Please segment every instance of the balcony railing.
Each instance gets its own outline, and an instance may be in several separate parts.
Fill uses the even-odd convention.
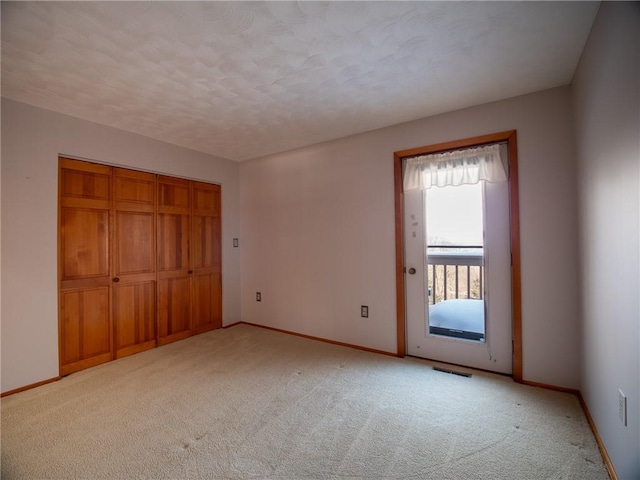
[[[483,289],[484,263],[482,246],[429,246],[427,251],[427,278],[429,298],[429,304],[433,305],[442,301],[452,299],[483,299]]]

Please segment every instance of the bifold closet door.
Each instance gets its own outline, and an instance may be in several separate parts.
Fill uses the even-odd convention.
[[[193,203],[192,218],[192,237],[193,295],[193,334],[199,334],[222,326],[221,295],[221,228],[220,205],[220,186],[197,182],[192,182]]]
[[[58,244],[59,268],[59,346],[60,375],[64,375],[112,360],[113,350],[111,303],[110,238],[112,231],[111,208],[112,180],[110,167],[61,158],[59,162],[59,240]]]
[[[152,174],[119,168],[113,168],[115,233],[113,263],[114,333],[116,357],[118,358],[156,347],[156,257],[155,242],[156,176]]]
[[[191,335],[192,328],[191,315],[191,278],[193,274],[190,259],[190,242],[192,194],[191,181],[170,177],[158,176],[158,214],[157,218],[158,274],[158,344],[164,344],[183,339]]]
[[[221,231],[220,186],[75,160],[59,158],[59,334],[60,374],[65,375],[108,361],[221,327]]]

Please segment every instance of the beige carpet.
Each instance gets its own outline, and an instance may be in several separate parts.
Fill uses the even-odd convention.
[[[415,359],[397,359],[243,325],[211,332],[72,375],[60,381],[2,399],[2,479],[116,478],[268,479],[608,479],[606,472],[578,400],[572,395],[514,384],[509,378],[481,373],[469,378],[433,371],[428,362]]]

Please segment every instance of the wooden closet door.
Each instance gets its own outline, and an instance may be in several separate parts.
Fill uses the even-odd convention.
[[[110,246],[111,224],[111,167],[59,158],[59,239],[58,243],[59,269],[59,348],[60,374],[64,375],[112,360],[113,350],[111,300]]]
[[[194,274],[193,316],[193,326],[194,334],[202,333],[222,326],[221,295],[221,234],[220,201],[220,186],[197,182],[193,182],[192,247],[192,262]]]
[[[193,272],[190,265],[190,219],[192,200],[191,185],[189,181],[170,177],[158,176],[158,205],[157,228],[158,262],[158,344],[164,344],[185,338],[191,335],[192,328],[191,315],[191,279]]]
[[[113,168],[115,233],[113,263],[114,328],[115,350],[117,358],[140,352],[156,346],[156,258],[155,243],[156,176],[152,174],[119,168]]]

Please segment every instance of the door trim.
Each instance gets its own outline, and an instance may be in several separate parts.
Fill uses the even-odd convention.
[[[397,329],[397,355],[401,357],[406,356],[406,310],[405,306],[406,292],[404,273],[405,264],[403,220],[404,216],[404,197],[402,189],[402,160],[407,157],[436,153],[450,150],[473,147],[500,142],[507,142],[509,157],[509,179],[510,240],[512,256],[512,337],[513,345],[512,374],[514,381],[523,382],[522,347],[521,267],[520,247],[518,172],[517,149],[517,130],[496,133],[394,152],[395,237],[396,241],[396,277]]]

